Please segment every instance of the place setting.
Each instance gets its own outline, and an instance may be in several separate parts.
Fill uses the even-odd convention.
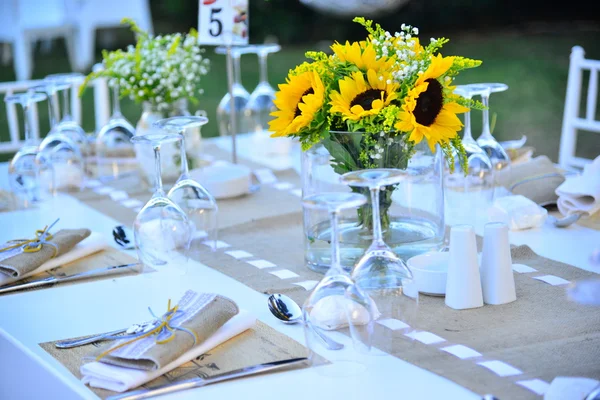
[[[54,226],[60,226],[60,218],[52,223],[35,232],[35,236],[30,239],[14,239],[6,242],[0,250],[0,295],[10,294],[25,290],[43,289],[58,284],[76,283],[96,279],[104,279],[120,275],[129,275],[138,273],[141,269],[140,264],[135,258],[113,248],[105,237],[100,232],[92,232],[88,229],[58,229]]]
[[[0,86],[7,112],[10,156],[0,163],[0,220],[6,228],[0,242],[0,342],[10,364],[39,368],[39,388],[10,373],[0,380],[0,393],[17,393],[17,398],[38,398],[43,393],[94,399],[194,398],[200,396],[295,399],[353,397],[452,398],[470,400],[541,399],[600,399],[600,295],[600,158],[596,144],[584,138],[577,153],[574,128],[595,128],[598,63],[574,46],[570,58],[564,116],[557,157],[546,124],[522,123],[528,91],[495,56],[512,60],[499,45],[493,51],[464,47],[471,39],[451,30],[452,43],[425,30],[408,23],[379,25],[377,14],[395,13],[375,0],[368,11],[353,2],[323,8],[317,4],[250,6],[247,1],[205,0],[192,12],[197,26],[179,32],[157,29],[131,10],[114,25],[128,30],[129,39],[98,33],[103,49],[99,63],[58,73],[46,68],[40,78]],[[300,52],[291,44],[309,39],[266,34],[260,26],[285,21],[291,33],[307,31],[317,12],[335,16],[330,31],[349,40],[319,40]],[[577,69],[590,69],[585,100],[572,100],[583,75]],[[550,92],[538,95],[550,119]],[[77,51],[82,41],[68,39],[68,52]],[[263,36],[249,36],[251,25]],[[250,25],[253,14],[264,23]]]

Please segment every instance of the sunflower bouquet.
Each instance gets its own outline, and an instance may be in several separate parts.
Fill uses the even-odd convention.
[[[305,54],[309,60],[290,70],[285,83],[280,84],[274,103],[276,108],[269,126],[273,137],[287,136],[297,138],[305,151],[319,142],[330,152],[333,169],[340,174],[360,169],[379,168],[406,168],[418,145],[425,140],[432,152],[439,150],[443,152],[451,169],[458,162],[464,166],[466,162],[465,152],[458,134],[463,125],[457,114],[463,113],[472,108],[482,108],[480,103],[454,93],[453,81],[460,71],[479,66],[482,61],[456,56],[442,56],[439,52],[448,39],[433,39],[424,47],[418,39],[418,28],[403,24],[399,33],[391,34],[373,21],[358,17],[353,20],[364,26],[368,34],[366,40],[357,42],[335,43],[331,46],[332,54],[310,51]],[[386,211],[391,204],[391,191],[387,191],[380,199],[382,211],[382,225],[387,227]],[[370,225],[370,215],[363,210],[359,218],[366,225]],[[353,135],[336,134],[341,132],[361,132]]]

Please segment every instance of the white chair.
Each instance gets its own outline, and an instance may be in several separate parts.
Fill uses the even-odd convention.
[[[69,19],[68,5],[65,0],[0,0],[0,43],[8,43],[12,45],[13,60],[16,76],[19,81],[31,79],[33,68],[33,50],[35,43],[39,40],[44,40],[63,37],[66,42],[70,62],[73,68],[75,64],[74,31]],[[10,55],[4,47],[3,52],[3,61],[7,61]]]
[[[0,142],[0,154],[5,153],[13,153],[20,149],[23,144],[20,131],[17,105],[4,102],[4,97],[11,94],[25,91],[32,87],[44,83],[40,80],[30,80],[26,81],[4,82],[0,83],[0,102],[5,104],[7,114],[8,130],[9,134],[8,141]],[[94,79],[90,84],[90,89],[94,91],[94,114],[96,131],[107,122],[109,117],[109,104],[108,89],[106,79]],[[71,114],[76,122],[81,123],[81,99],[78,94],[79,86],[74,86],[71,91]],[[40,138],[39,123],[37,109],[37,104],[32,104],[30,109],[29,118],[32,133],[35,138]],[[0,126],[1,131],[6,132],[6,127]]]
[[[567,170],[580,169],[593,160],[576,156],[577,136],[578,130],[583,130],[600,134],[600,121],[595,118],[598,95],[598,74],[600,70],[600,60],[586,59],[584,49],[579,46],[574,46],[571,52],[562,128],[559,153],[559,165]],[[585,114],[584,118],[580,117],[580,103],[582,92],[583,75],[585,70],[589,70],[589,76]]]
[[[126,17],[130,18],[136,22],[140,28],[151,33],[153,32],[153,25],[148,0],[67,0],[70,4],[69,8],[76,33],[75,36],[77,53],[75,70],[83,71],[92,66],[94,59],[96,30],[100,28],[109,28],[122,27],[122,19]]]

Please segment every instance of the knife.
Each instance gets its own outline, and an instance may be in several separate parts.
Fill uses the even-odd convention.
[[[13,291],[32,288],[65,282],[77,280],[82,278],[86,278],[104,274],[115,271],[139,265],[139,263],[133,263],[129,264],[126,264],[114,266],[104,267],[83,272],[68,276],[62,277],[51,276],[26,283],[18,283],[0,287],[0,294]]]
[[[105,400],[131,400],[144,399],[188,389],[200,387],[219,382],[237,378],[261,373],[305,362],[308,358],[296,358],[261,364],[243,368],[220,374],[207,378],[196,378],[179,382],[164,385],[151,389],[146,389],[131,391],[109,397]]]

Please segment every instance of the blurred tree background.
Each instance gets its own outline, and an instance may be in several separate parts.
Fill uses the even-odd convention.
[[[547,154],[553,161],[557,159],[571,47],[578,45],[584,47],[587,58],[600,59],[600,14],[596,13],[593,1],[575,0],[554,5],[547,0],[409,0],[395,10],[371,17],[392,33],[404,23],[419,27],[422,40],[427,43],[430,37],[446,37],[451,40],[443,49],[443,55],[460,55],[483,60],[482,66],[465,72],[456,83],[489,82],[503,82],[509,86],[508,91],[491,96],[490,111],[498,115],[494,135],[500,140],[519,139],[523,134],[528,136],[527,144],[536,148],[536,154]],[[365,37],[364,29],[351,21],[353,16],[337,17],[319,12],[297,0],[249,0],[250,44],[276,40],[283,46],[281,51],[268,57],[269,81],[275,87],[284,80],[288,70],[304,60],[304,52],[308,50],[327,50],[333,41],[359,40]],[[185,32],[198,24],[198,0],[150,0],[155,34]],[[216,106],[227,90],[224,57],[207,48],[205,55],[211,59],[211,73],[202,80],[204,92],[197,107],[207,110],[210,121],[202,130],[203,136],[217,136]],[[34,78],[43,78],[46,74],[69,71],[64,42],[54,44],[51,52],[43,53],[38,46],[35,56]],[[102,30],[97,36],[96,61],[101,62],[101,49],[123,48],[134,42],[133,34],[126,28]],[[251,92],[258,82],[258,63],[254,55],[244,55],[242,59],[242,84]],[[585,132],[580,135],[579,155],[590,158],[600,154],[600,136]],[[87,90],[84,100],[83,125],[88,133],[94,130],[92,92]],[[141,106],[123,98],[122,105],[124,115],[135,124],[141,113]],[[0,66],[0,81],[15,80],[12,65]],[[481,129],[481,112],[473,112],[473,135]],[[48,129],[45,107],[39,107],[42,133]],[[0,107],[0,126],[6,127],[5,111]]]

